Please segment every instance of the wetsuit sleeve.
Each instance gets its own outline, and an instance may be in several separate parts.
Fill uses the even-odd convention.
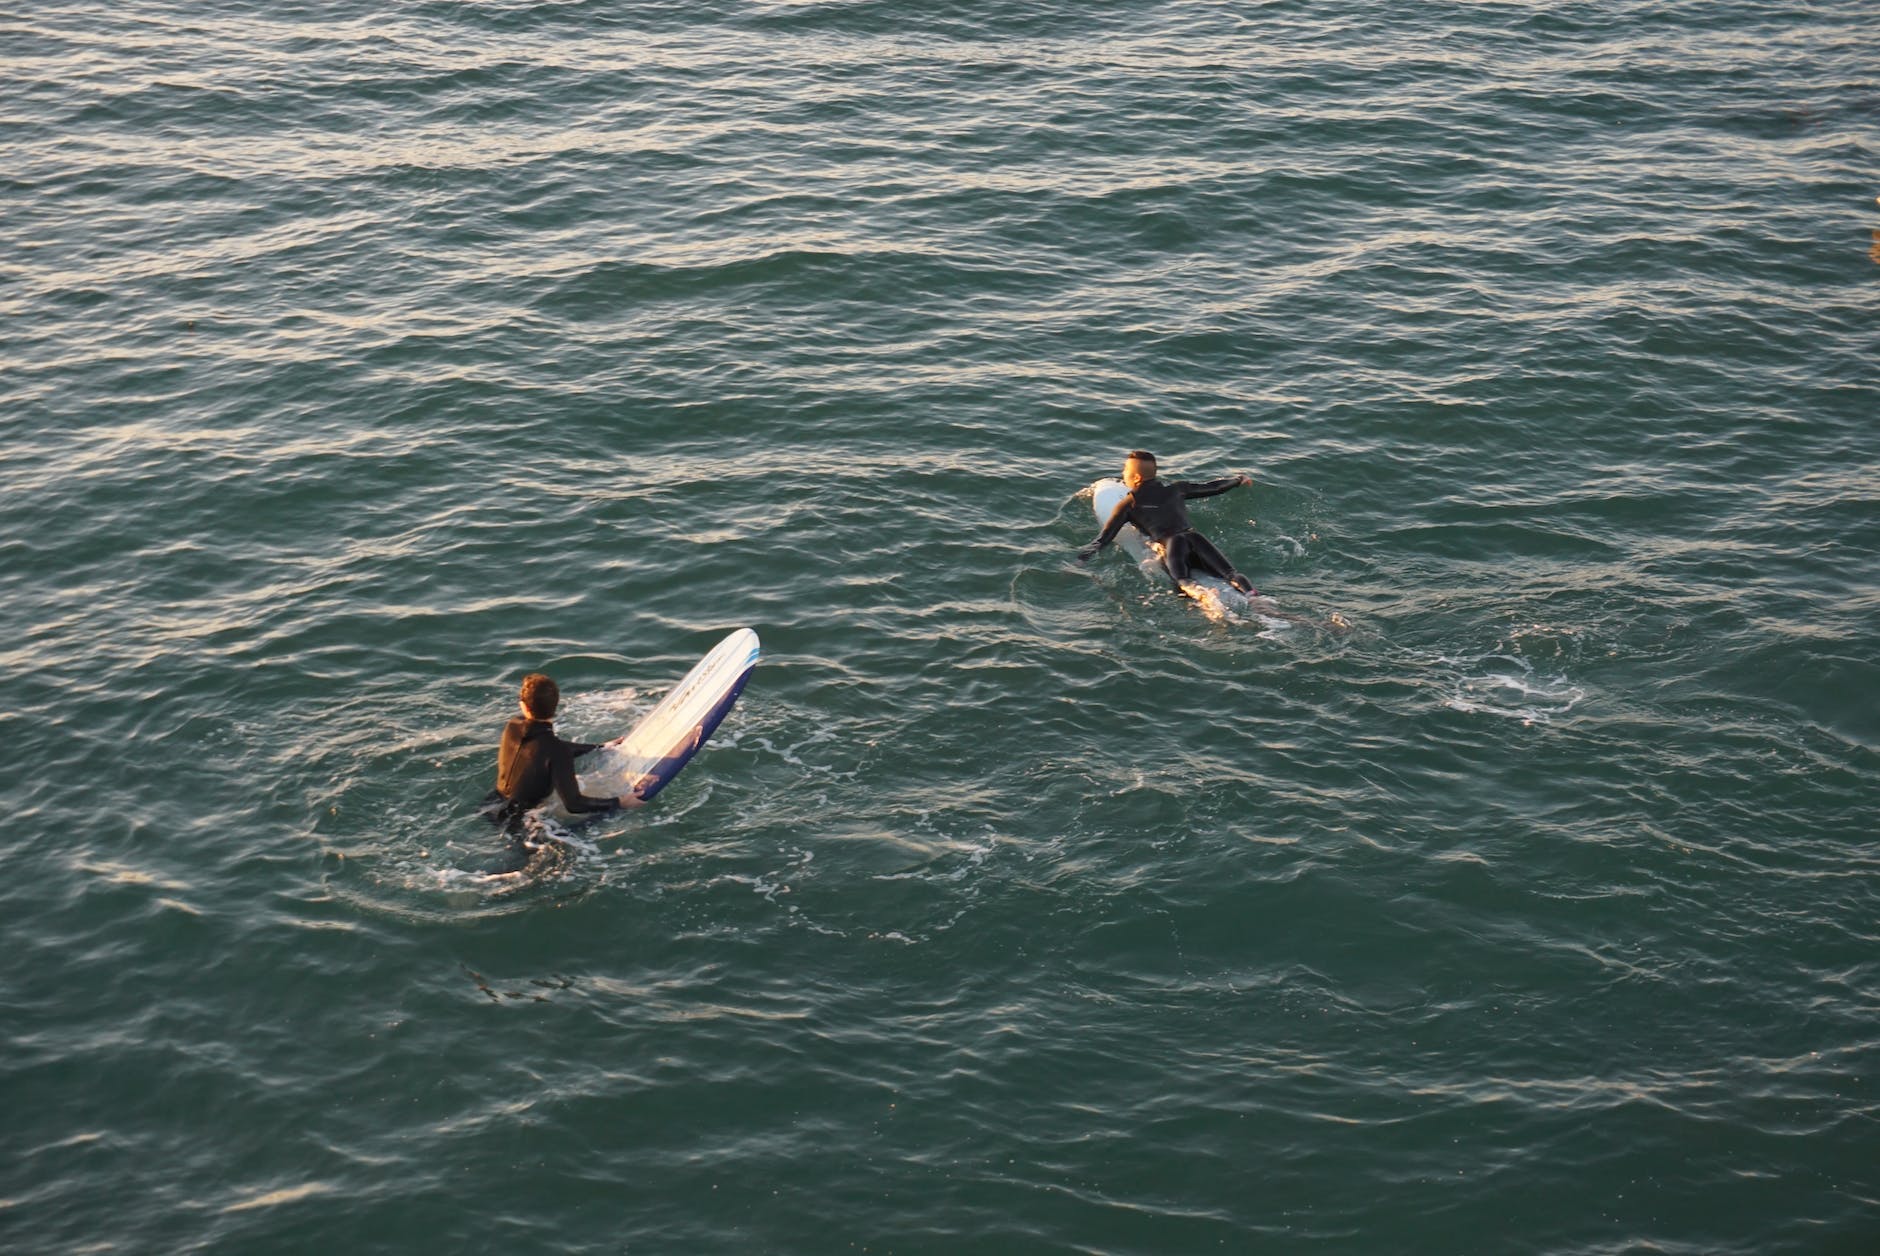
[[[572,757],[577,759],[584,755],[600,748],[605,743],[587,743],[565,742]]]
[[[1185,499],[1207,497],[1223,493],[1240,485],[1239,476],[1230,476],[1223,478],[1201,482],[1176,481],[1171,486]]]
[[[1099,549],[1111,543],[1129,518],[1134,505],[1134,497],[1132,493],[1124,497],[1115,508],[1091,548]]]
[[[574,751],[580,743],[558,742],[555,751],[553,769],[553,785],[562,805],[571,815],[615,810],[618,805],[615,799],[586,796],[580,793],[573,765]]]

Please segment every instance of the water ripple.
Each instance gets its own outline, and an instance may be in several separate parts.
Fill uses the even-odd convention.
[[[429,3],[390,13],[342,0],[271,9],[141,2],[107,13],[59,2],[5,20],[10,151],[0,182],[0,649],[16,698],[0,722],[17,753],[0,1080],[20,1095],[0,1215],[42,1247],[645,1247],[1148,1252],[1316,1243],[1448,1252],[1471,1229],[1542,1252],[1852,1250],[1880,1213],[1861,1142],[1875,1115],[1871,924],[1875,535],[1871,465],[1871,43],[1852,8],[1675,3],[1432,9],[948,3]],[[542,832],[527,876],[491,877],[500,837],[471,814],[521,673],[560,676],[571,736],[614,735],[734,623],[756,625],[767,655],[733,716],[655,809]],[[1195,519],[1282,607],[1351,631],[1203,615],[1120,559],[1070,562],[1095,529],[1084,487],[1143,445],[1183,477],[1251,471],[1255,487],[1194,504]]]

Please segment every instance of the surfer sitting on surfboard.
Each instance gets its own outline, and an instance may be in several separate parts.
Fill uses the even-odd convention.
[[[567,742],[554,734],[552,720],[560,698],[557,684],[545,674],[533,673],[523,679],[520,696],[521,717],[509,719],[503,731],[499,753],[496,788],[484,800],[485,813],[498,822],[508,821],[544,802],[553,791],[570,814],[598,813],[642,805],[643,800],[634,791],[614,798],[581,795],[573,765],[575,759],[599,747],[595,744]]]
[[[1125,524],[1133,524],[1147,539],[1159,548],[1162,562],[1179,587],[1196,569],[1219,577],[1250,597],[1256,589],[1206,537],[1192,527],[1183,504],[1186,499],[1213,496],[1253,482],[1244,474],[1202,482],[1158,480],[1156,458],[1145,450],[1132,450],[1126,457],[1122,478],[1130,493],[1119,502],[1096,540],[1077,551],[1078,562],[1085,562],[1112,542]]]

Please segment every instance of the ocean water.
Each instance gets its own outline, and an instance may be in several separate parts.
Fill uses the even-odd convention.
[[[19,1253],[178,1252],[1868,1253],[1880,1250],[1880,802],[1879,66],[1870,11],[1852,3],[927,2],[48,3],[0,15],[0,727],[11,751],[0,973],[0,1247]],[[735,625],[756,627],[767,652],[740,704],[688,772],[645,811],[546,833],[525,876],[488,878],[497,835],[473,816],[522,673],[559,678],[568,736],[614,736]],[[1071,562],[1096,529],[1086,487],[1139,445],[1184,479],[1248,472],[1255,485],[1193,505],[1194,519],[1282,609],[1351,629],[1204,613],[1111,552]]]

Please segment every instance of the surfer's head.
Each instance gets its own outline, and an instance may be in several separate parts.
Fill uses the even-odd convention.
[[[545,674],[533,673],[524,678],[521,685],[520,698],[522,708],[530,717],[539,720],[549,720],[553,718],[559,701],[559,690],[555,682]]]
[[[1124,463],[1122,477],[1126,487],[1133,490],[1142,484],[1156,479],[1157,465],[1154,455],[1146,451],[1137,449],[1129,452]]]

